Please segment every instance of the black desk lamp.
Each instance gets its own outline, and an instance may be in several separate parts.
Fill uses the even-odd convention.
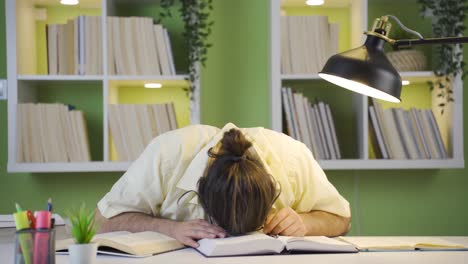
[[[322,78],[341,87],[372,97],[383,100],[393,102],[401,102],[400,98],[402,82],[401,77],[385,55],[383,49],[386,42],[396,47],[430,44],[468,43],[468,37],[457,37],[435,38],[424,39],[419,33],[406,27],[395,17],[391,15],[387,15],[376,19],[373,26],[372,31],[365,32],[367,38],[363,46],[337,54],[329,58],[319,75]],[[388,37],[392,25],[388,21],[389,17],[393,18],[400,26],[404,30],[417,36],[420,39],[411,39],[395,40]]]

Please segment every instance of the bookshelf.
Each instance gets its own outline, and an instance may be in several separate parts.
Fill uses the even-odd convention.
[[[6,18],[7,52],[13,56],[7,56],[7,78],[9,90],[8,99],[8,172],[81,172],[104,171],[126,171],[132,162],[117,161],[109,124],[109,104],[152,104],[174,102],[177,121],[180,127],[200,122],[199,100],[200,84],[195,82],[196,92],[193,96],[194,100],[190,100],[184,89],[189,86],[184,59],[187,50],[183,41],[182,34],[183,27],[180,19],[177,15],[170,19],[165,26],[169,32],[175,67],[175,73],[169,75],[149,74],[111,74],[108,63],[107,16],[128,17],[136,16],[145,17],[154,17],[158,15],[158,4],[150,1],[100,0],[80,1],[79,6],[61,6],[58,1],[40,0],[5,0]],[[21,103],[57,103],[55,102],[74,106],[83,111],[86,119],[91,158],[90,162],[17,162],[18,117],[17,106]],[[48,75],[48,65],[46,24],[66,23],[67,19],[73,19],[81,15],[90,16],[98,16],[102,26],[101,35],[102,40],[96,55],[102,60],[102,69],[97,69],[103,74],[93,75],[70,74],[66,75]],[[148,82],[160,82],[164,87],[157,89],[146,89],[142,86]]]
[[[339,24],[340,29],[338,51],[341,52],[361,45],[366,37],[361,33],[368,29],[368,19],[375,19],[368,14],[370,0],[325,1],[325,5],[320,7],[310,7],[305,5],[305,1],[293,0],[271,0],[270,13],[270,65],[271,79],[270,84],[271,126],[275,131],[285,132],[281,91],[281,87],[290,87],[305,95],[312,101],[317,97],[330,104],[336,115],[335,123],[339,141],[344,145],[342,151],[344,155],[342,159],[328,160],[318,160],[319,164],[326,170],[391,169],[437,169],[464,168],[463,139],[463,111],[462,92],[463,84],[460,79],[455,79],[452,83],[455,101],[443,116],[434,112],[445,141],[449,154],[449,159],[377,159],[370,150],[371,145],[369,128],[370,124],[368,109],[370,103],[367,97],[330,84],[320,78],[315,73],[287,74],[282,73],[281,55],[281,16],[326,15],[331,22]],[[437,109],[438,99],[426,86],[428,81],[434,78],[434,74],[430,71],[420,71],[416,72],[401,72],[402,80],[409,80],[411,84],[403,87],[402,100],[401,104],[394,105],[383,103],[383,108],[400,107],[407,109],[411,107],[421,107]],[[422,103],[418,98],[426,98]],[[344,28],[349,34],[342,32]]]

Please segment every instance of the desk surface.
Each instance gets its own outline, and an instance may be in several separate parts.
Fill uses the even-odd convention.
[[[186,248],[181,250],[166,253],[147,258],[138,259],[99,255],[97,258],[97,263],[102,264],[124,264],[175,263],[191,263],[195,264],[200,263],[237,263],[280,264],[288,262],[296,264],[303,263],[355,264],[376,264],[397,263],[428,264],[437,263],[464,264],[468,263],[468,251],[454,251],[450,252],[436,251],[428,251],[422,252],[418,251],[402,252],[365,252],[346,254],[318,254],[296,255],[245,256],[241,257],[206,258],[193,249]],[[14,230],[10,229],[0,229],[0,255],[1,263],[14,263],[13,255],[14,241]],[[442,237],[445,239],[468,246],[468,237]],[[62,264],[69,263],[68,256],[56,256],[56,264]],[[66,237],[63,227],[57,234],[58,239]]]

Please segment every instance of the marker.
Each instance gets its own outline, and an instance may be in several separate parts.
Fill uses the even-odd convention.
[[[36,227],[36,220],[34,215],[33,214],[31,210],[27,210],[26,213],[27,211],[27,216],[29,221],[30,227],[31,229],[35,229]]]
[[[49,197],[48,199],[47,206],[47,211],[51,212],[52,214],[53,207],[52,202],[52,198]],[[51,228],[53,229],[55,226],[55,220],[52,216],[51,221],[50,229]]]
[[[19,204],[17,203],[15,203],[15,205],[17,212],[19,212],[23,211]]]
[[[50,198],[48,198],[47,207],[47,211],[52,212],[52,207],[53,209],[52,203],[52,199]]]
[[[48,260],[50,252],[49,244],[50,236],[49,230],[51,226],[51,215],[50,211],[36,211],[36,231],[34,241],[34,251],[33,257],[34,255],[33,262],[35,264],[45,264],[49,263]]]
[[[16,205],[17,212],[13,214],[16,226],[17,231],[17,235],[20,246],[17,250],[16,254],[21,254],[22,251],[23,258],[25,264],[32,264],[32,250],[33,244],[32,235],[30,229],[30,223],[28,217],[28,211],[22,211],[21,207],[17,203]]]

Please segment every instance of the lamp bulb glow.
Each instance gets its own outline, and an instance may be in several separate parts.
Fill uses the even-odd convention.
[[[161,88],[162,86],[162,84],[160,83],[145,83],[144,86],[146,88]]]
[[[401,100],[395,97],[381,91],[377,89],[361,83],[336,76],[328,74],[323,73],[319,73],[320,77],[330,82],[347,89],[368,96],[373,97],[377,99],[388,101],[388,102],[399,103]]]
[[[64,5],[77,5],[79,2],[79,0],[60,0],[60,3]]]
[[[307,0],[306,3],[307,5],[312,6],[317,6],[322,5],[324,4],[324,0]]]

